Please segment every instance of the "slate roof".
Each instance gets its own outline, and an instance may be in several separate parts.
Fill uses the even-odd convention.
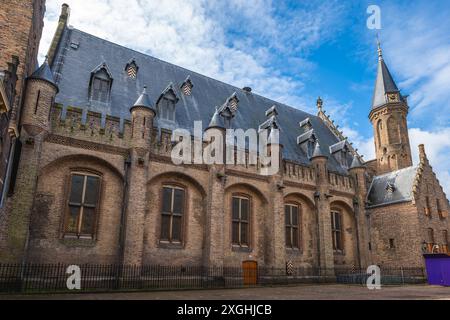
[[[144,86],[144,90],[133,105],[133,107],[143,107],[148,108],[154,111],[155,111],[154,106],[149,97],[146,91],[146,86]]]
[[[64,31],[53,62],[52,68],[60,91],[55,100],[65,108],[73,106],[98,112],[105,116],[110,115],[125,119],[131,118],[129,110],[141,93],[144,86],[148,86],[147,91],[151,101],[157,101],[164,89],[171,83],[179,100],[176,104],[176,123],[170,124],[156,118],[157,126],[180,127],[193,131],[193,122],[200,119],[203,123],[203,129],[207,128],[213,116],[216,106],[221,106],[235,91],[239,102],[236,114],[232,121],[233,126],[241,129],[256,128],[267,119],[265,111],[275,104],[278,112],[277,120],[280,126],[280,142],[283,146],[283,156],[287,159],[303,164],[310,164],[308,156],[297,144],[296,138],[304,132],[298,123],[308,118],[322,147],[322,152],[329,157],[328,165],[329,170],[345,174],[348,172],[329,153],[329,146],[336,144],[339,140],[319,117],[233,86],[197,73],[91,35],[71,27],[66,27]],[[88,94],[91,72],[102,63],[106,64],[113,78],[110,103],[90,104]],[[125,66],[133,58],[139,68],[136,79],[127,76]],[[194,86],[191,95],[183,95],[180,87],[188,77]]]
[[[367,199],[369,207],[384,205],[401,202],[412,201],[412,194],[413,184],[416,176],[417,166],[412,166],[374,177],[369,188]]]
[[[28,78],[33,79],[38,79],[46,81],[57,87],[53,74],[47,61],[47,59],[45,59],[45,60],[41,66]]]
[[[372,103],[372,107],[373,109],[386,103],[387,102],[386,97],[386,93],[395,93],[400,92],[385,62],[380,53],[380,55],[378,63],[377,74],[373,96]]]

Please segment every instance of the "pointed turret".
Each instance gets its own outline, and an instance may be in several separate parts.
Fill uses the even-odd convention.
[[[54,86],[57,90],[58,92],[58,88],[52,72],[48,63],[48,59],[46,55],[45,60],[42,64],[29,78],[30,79],[42,80],[47,82]]]
[[[216,107],[216,110],[212,117],[207,129],[212,128],[221,128],[221,129],[225,128],[223,117],[220,115],[219,108]]]
[[[383,59],[381,46],[378,40],[378,62],[377,75],[373,97],[372,102],[372,109],[376,108],[385,104],[389,102],[390,100],[389,94],[398,94],[399,90],[386,64]]]
[[[153,104],[151,101],[150,97],[148,95],[146,86],[145,85],[143,91],[134,104],[130,109],[130,110],[137,107],[147,108],[152,110],[152,111],[156,113],[154,109]]]
[[[329,158],[323,152],[320,146],[319,141],[317,141],[312,155],[311,158],[312,159],[320,157],[322,157]]]
[[[364,164],[361,162],[360,157],[356,154],[354,154],[353,159],[351,164],[350,169],[357,168],[364,168]]]

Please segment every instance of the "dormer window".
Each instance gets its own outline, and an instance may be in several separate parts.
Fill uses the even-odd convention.
[[[138,67],[134,59],[127,63],[125,70],[127,74],[130,79],[136,79],[138,70]]]
[[[310,129],[310,130],[304,133],[297,137],[297,143],[305,154],[310,158],[313,154],[317,138],[314,132],[314,129]]]
[[[349,154],[350,156],[350,149],[347,140],[342,140],[337,143],[331,146],[330,147],[330,152],[343,168],[348,168],[351,160],[350,159]]]
[[[109,102],[110,92],[113,78],[112,80],[111,74],[105,64],[104,64],[96,68],[97,69],[93,71],[91,76],[90,91],[90,100],[98,102],[107,103]]]
[[[182,91],[184,95],[190,96],[192,93],[193,84],[191,80],[189,75],[185,80],[181,86],[181,91]]]
[[[165,119],[171,121],[175,121],[175,102],[172,100],[167,98],[163,98],[160,100],[159,107],[159,114],[161,119]]]
[[[175,106],[178,101],[178,97],[176,95],[174,90],[173,89],[173,85],[171,82],[167,88],[166,86],[166,88],[160,96],[157,102],[158,108],[158,114],[160,118],[161,119],[171,121],[175,121]]]

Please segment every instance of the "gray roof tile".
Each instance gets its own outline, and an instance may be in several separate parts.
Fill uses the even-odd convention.
[[[329,153],[329,146],[336,144],[339,140],[319,117],[253,93],[247,93],[236,87],[130,49],[99,38],[73,28],[66,28],[61,39],[69,44],[72,39],[76,39],[79,44],[78,49],[73,49],[68,46],[60,45],[52,66],[53,71],[57,77],[60,91],[55,100],[65,106],[74,106],[126,119],[130,118],[129,109],[140,95],[143,86],[148,85],[147,93],[152,101],[156,101],[169,84],[173,83],[173,88],[179,100],[176,104],[176,125],[189,130],[193,133],[193,124],[196,119],[202,121],[205,130],[215,113],[215,106],[220,106],[235,93],[239,102],[236,114],[232,121],[233,127],[245,129],[252,128],[256,129],[267,119],[265,113],[268,108],[275,105],[278,112],[277,120],[282,130],[280,134],[280,142],[283,146],[283,156],[287,159],[303,164],[310,164],[308,156],[297,144],[296,137],[304,132],[298,123],[308,118],[323,148],[322,152],[329,157],[328,165],[329,170],[345,174],[347,170],[341,166]],[[91,72],[102,63],[106,63],[113,79],[110,103],[102,105],[90,104],[88,93]],[[133,58],[140,69],[135,80],[127,76],[125,66]],[[184,95],[179,87],[188,79],[195,85],[190,95]],[[156,123],[162,127],[165,122],[157,116]]]
[[[368,206],[371,207],[412,200],[412,193],[413,185],[417,170],[417,166],[412,166],[374,177],[370,186],[367,198]]]

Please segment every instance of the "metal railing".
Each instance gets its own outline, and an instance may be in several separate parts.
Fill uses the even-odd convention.
[[[366,269],[344,268],[325,269],[317,268],[278,268],[260,267],[250,270],[245,270],[241,267],[170,266],[148,265],[138,266],[102,265],[85,264],[79,266],[80,289],[71,292],[88,291],[167,290],[178,289],[235,288],[241,287],[263,285],[285,285],[305,283],[334,283],[357,284],[365,285],[369,276]],[[73,280],[72,273],[68,272],[68,264],[30,264],[26,265],[14,264],[0,264],[0,292],[24,292],[28,293],[39,292],[57,292],[70,291],[67,284]],[[426,281],[425,271],[421,268],[381,268],[381,284],[400,284],[422,283]]]

